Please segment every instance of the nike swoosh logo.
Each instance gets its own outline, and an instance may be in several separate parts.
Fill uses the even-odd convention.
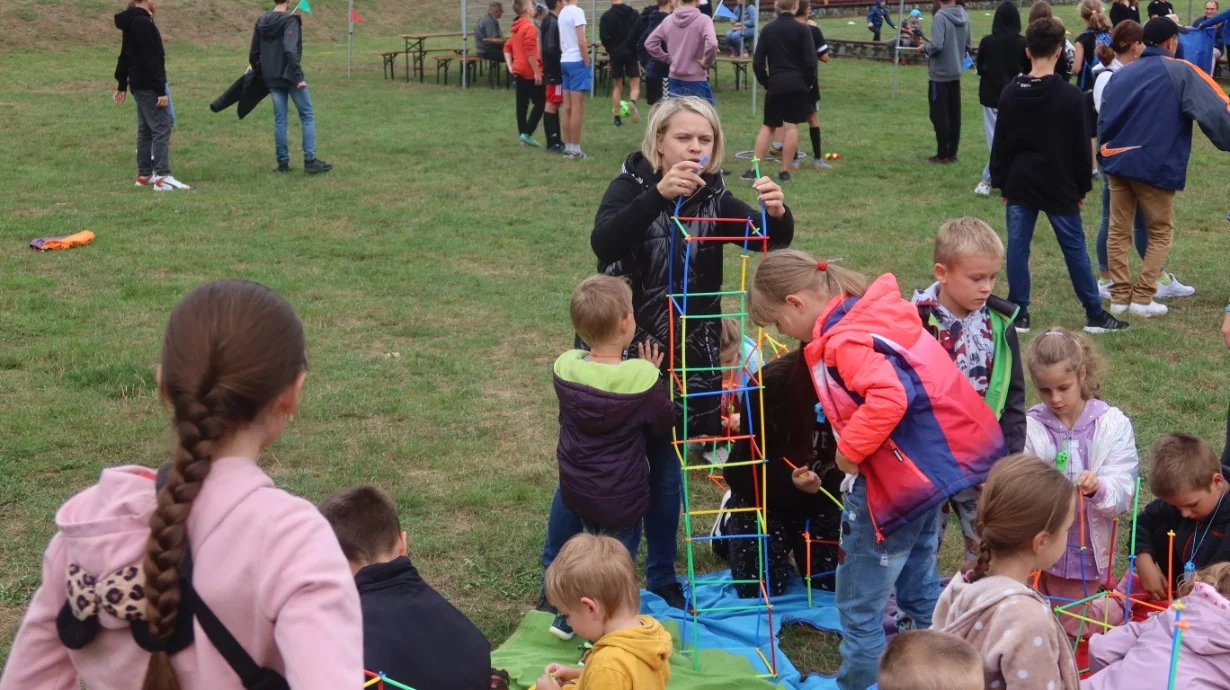
[[[1141,148],[1141,146],[1134,146],[1114,148],[1108,148],[1106,144],[1103,144],[1100,150],[1101,155],[1105,157],[1110,157],[1129,151]]]

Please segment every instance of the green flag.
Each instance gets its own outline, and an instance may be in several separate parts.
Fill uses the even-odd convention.
[[[296,8],[297,10],[301,10],[306,13],[312,13],[312,10],[308,0],[300,0]]]

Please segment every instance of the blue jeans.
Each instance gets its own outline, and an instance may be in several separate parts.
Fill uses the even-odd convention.
[[[1098,266],[1101,271],[1108,271],[1107,247],[1110,213],[1110,201],[1109,186],[1105,175],[1103,175],[1102,216],[1096,241],[1096,250]],[[1147,222],[1143,212],[1138,203],[1133,226],[1133,233],[1134,245],[1142,260],[1149,245]]]
[[[643,520],[643,531],[647,543],[646,576],[648,589],[654,590],[676,583],[675,565],[678,549],[677,539],[681,504],[681,470],[679,460],[671,443],[671,434],[647,440],[646,450],[650,466],[650,483],[651,497],[649,509]],[[568,539],[585,530],[582,520],[564,506],[558,486],[551,507],[542,559],[543,568],[549,567]]]
[[[630,527],[618,528],[604,526],[581,519],[582,525],[585,532],[592,534],[608,536],[616,539],[628,550],[634,563],[635,563],[641,539],[642,527],[641,521]]]
[[[708,80],[691,81],[668,78],[668,97],[677,97],[696,96],[708,101],[712,105],[716,105],[713,93]]]
[[[726,37],[728,46],[734,51],[741,54],[744,48],[745,40],[753,38],[756,32],[751,28],[745,28],[741,30],[731,30],[727,32]]]
[[[277,160],[280,164],[289,163],[288,135],[287,131],[288,119],[288,98],[294,102],[302,128],[302,142],[305,161],[316,160],[316,150],[315,121],[308,87],[301,89],[270,89],[270,95],[274,104],[275,143]]]
[[[1097,285],[1088,256],[1080,214],[1058,215],[1046,213],[1054,230],[1065,260],[1074,291],[1084,308],[1088,317],[1096,317],[1103,312]],[[1031,282],[1029,264],[1032,238],[1039,213],[1038,209],[1009,203],[1006,210],[1008,239],[1007,256],[1007,270],[1009,286],[1008,300],[1020,306],[1023,313],[1027,313],[1030,300]]]
[[[886,646],[884,623],[887,602],[895,587],[899,612],[897,624],[900,630],[930,628],[934,608],[941,592],[940,578],[936,560],[941,513],[938,508],[904,526],[878,543],[867,503],[866,482],[860,475],[851,491],[845,497],[840,548],[844,554],[837,567],[835,597],[843,633],[840,649],[842,664],[836,678],[840,690],[864,690],[876,682],[879,659]]]

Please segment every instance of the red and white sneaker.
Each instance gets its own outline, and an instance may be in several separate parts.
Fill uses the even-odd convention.
[[[170,174],[165,176],[154,176],[151,181],[155,192],[182,190],[190,190],[191,187],[177,180]]]
[[[138,175],[135,182],[135,186],[140,187],[144,187],[149,185],[151,180],[151,176],[146,176]]]

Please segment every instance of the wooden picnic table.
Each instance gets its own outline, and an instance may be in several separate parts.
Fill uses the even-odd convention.
[[[434,38],[450,38],[463,37],[467,34],[461,32],[438,32],[434,33],[420,33],[399,35],[405,40],[406,62],[406,81],[410,81],[411,62],[413,58],[415,70],[420,74],[420,83],[424,81],[426,46],[426,40]]]
[[[714,74],[714,88],[717,84],[717,63],[727,63],[731,64],[734,71],[735,83],[735,90],[738,91],[744,85],[750,84],[748,77],[748,66],[752,64],[753,60],[749,57],[718,56],[712,66]]]

